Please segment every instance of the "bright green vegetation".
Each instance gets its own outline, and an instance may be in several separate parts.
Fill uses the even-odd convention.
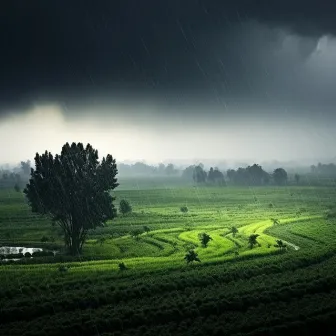
[[[301,333],[305,325],[312,332],[320,329],[323,322],[330,323],[336,318],[336,218],[326,218],[326,214],[335,201],[336,192],[335,188],[285,187],[208,187],[196,188],[155,180],[143,180],[122,181],[114,193],[117,205],[123,198],[132,205],[132,213],[119,216],[105,227],[91,231],[83,250],[82,262],[61,256],[40,258],[0,266],[1,335],[129,335],[243,335],[262,335],[272,331],[274,335]],[[60,228],[52,226],[45,218],[32,214],[20,192],[0,191],[0,246],[51,247],[62,250],[63,244]],[[185,254],[194,249],[201,262],[186,263]],[[198,236],[204,232],[212,238],[204,249]],[[258,245],[249,248],[249,236],[257,234]],[[279,238],[288,246],[285,252],[274,246]],[[42,236],[55,238],[55,242],[41,242]],[[135,230],[142,230],[138,236],[131,236]],[[239,230],[233,236],[232,227]],[[188,212],[180,211],[186,205]],[[144,232],[144,225],[151,230]],[[275,225],[271,218],[279,220]]]

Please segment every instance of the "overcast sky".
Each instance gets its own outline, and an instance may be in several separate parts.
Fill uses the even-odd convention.
[[[110,153],[118,160],[143,160],[154,162],[170,159],[187,159],[204,158],[260,161],[265,160],[299,160],[303,158],[335,157],[336,139],[336,19],[336,5],[331,1],[309,1],[309,5],[302,1],[219,1],[215,0],[119,1],[22,1],[0,4],[1,75],[0,82],[0,162],[15,163],[24,159],[33,159],[35,153],[47,150],[58,154],[65,142],[89,142],[103,155]]]

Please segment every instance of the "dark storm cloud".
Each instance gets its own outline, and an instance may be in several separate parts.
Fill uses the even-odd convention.
[[[283,70],[305,59],[316,48],[317,39],[324,34],[336,34],[335,6],[334,1],[313,2],[295,1],[244,0],[226,1],[197,0],[101,1],[27,1],[6,1],[0,6],[1,76],[0,107],[3,114],[11,108],[26,108],[35,102],[63,101],[69,104],[75,104],[86,100],[94,102],[115,99],[132,101],[154,99],[178,102],[183,101],[218,103],[216,99],[224,99],[228,104],[239,98],[248,102],[265,100],[265,89],[269,91],[270,102],[300,100],[307,93],[295,89],[308,79],[300,74],[290,81],[283,76]],[[273,51],[278,47],[279,36],[278,27],[304,37],[298,43],[296,55],[282,54],[283,58],[277,58]],[[256,21],[271,28],[269,32]],[[323,101],[329,100],[323,95]],[[272,76],[277,79],[272,82]]]

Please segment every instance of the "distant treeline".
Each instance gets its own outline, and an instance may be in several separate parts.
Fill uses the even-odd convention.
[[[28,159],[28,161],[21,161],[19,165],[13,169],[1,169],[0,172],[0,189],[14,188],[19,191],[20,190],[25,186],[29,179],[30,174],[31,170],[31,163]]]
[[[328,164],[319,163],[309,167],[309,173],[288,173],[284,168],[280,167],[271,172],[265,171],[261,165],[255,164],[245,167],[240,167],[236,169],[221,170],[217,167],[211,167],[207,170],[202,163],[195,165],[191,165],[185,168],[178,167],[171,163],[155,165],[151,165],[141,162],[137,162],[133,164],[118,163],[118,176],[123,177],[153,177],[174,176],[182,179],[188,182],[193,182],[199,184],[219,185],[223,186],[228,185],[254,186],[271,185],[284,185],[291,184],[317,186],[320,185],[336,185],[336,165],[332,163]],[[17,167],[10,169],[0,169],[0,188],[14,188],[18,191],[22,190],[28,182],[32,166],[30,160],[19,162]]]
[[[228,183],[235,185],[268,185],[273,177],[274,181],[278,184],[286,184],[288,177],[287,172],[281,168],[276,169],[272,175],[263,170],[261,166],[256,164],[249,166],[245,168],[241,168],[241,167],[236,170],[232,169],[227,170],[226,175],[217,168],[211,167],[209,171],[205,170],[203,165],[201,164],[196,166],[190,166],[185,169],[182,174],[182,177],[191,179],[192,178],[194,182],[199,183],[210,183],[224,185]]]
[[[336,176],[336,165],[332,163],[328,164],[324,164],[318,163],[318,165],[317,166],[313,165],[310,167],[311,173],[319,175],[334,177]]]
[[[166,165],[162,163],[157,166],[151,165],[146,164],[141,162],[137,162],[133,164],[118,163],[118,171],[120,176],[175,176],[181,174],[181,170],[175,167],[174,164],[170,163]]]
[[[336,185],[336,164],[322,164],[320,163],[316,166],[310,166],[310,173],[298,174],[299,173],[289,174],[284,168],[280,167],[275,169],[271,172],[266,172],[260,165],[256,164],[244,168],[240,167],[237,169],[229,169],[224,173],[217,168],[213,168],[211,167],[209,171],[206,171],[203,164],[188,166],[182,173],[182,177],[193,181],[199,184],[206,184],[213,183],[223,185],[257,186],[270,185],[286,185],[290,184],[315,186],[322,185]]]

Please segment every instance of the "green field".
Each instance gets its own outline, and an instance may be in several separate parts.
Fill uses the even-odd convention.
[[[133,205],[133,213],[118,217],[102,228],[91,231],[84,247],[82,260],[75,261],[62,255],[63,239],[59,228],[41,216],[33,215],[24,200],[23,194],[10,190],[0,190],[0,246],[44,247],[57,249],[61,252],[54,257],[8,263],[3,262],[0,268],[0,305],[1,309],[0,335],[224,335],[278,335],[318,331],[336,319],[336,218],[326,218],[329,209],[335,205],[336,189],[331,187],[197,187],[181,184],[178,179],[157,180],[135,179],[122,181],[114,193],[117,203],[124,198]],[[189,248],[194,248],[202,262],[187,265],[183,257]],[[197,235],[204,232],[213,238],[205,249],[201,245]],[[136,229],[142,229],[146,224],[152,230],[136,239],[129,234]],[[258,234],[259,245],[249,249],[248,236]],[[274,246],[279,238],[287,244],[287,250],[283,252]],[[54,242],[40,243],[43,236],[54,237]],[[58,268],[61,263],[70,267],[63,275]],[[128,269],[120,272],[118,265],[122,261]],[[233,238],[231,226],[238,227],[238,232]],[[181,206],[187,206],[189,211],[185,214],[180,211]],[[273,224],[271,218],[277,218],[281,223]],[[100,243],[102,236],[106,241]]]

